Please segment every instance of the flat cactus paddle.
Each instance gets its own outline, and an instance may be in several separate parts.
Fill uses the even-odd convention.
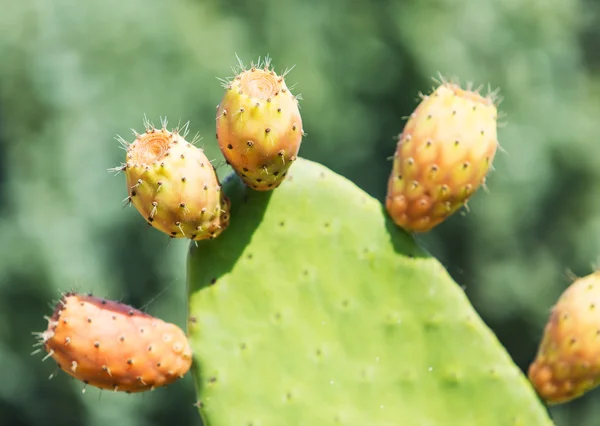
[[[197,387],[199,411],[206,426],[366,426],[544,426],[553,424],[531,385],[475,311],[462,290],[435,258],[421,250],[407,233],[398,228],[387,215],[384,206],[343,177],[318,164],[299,158],[280,187],[270,192],[252,191],[234,174],[222,186],[232,203],[230,228],[217,239],[191,243],[188,261],[189,321],[188,332],[194,359],[192,370]]]

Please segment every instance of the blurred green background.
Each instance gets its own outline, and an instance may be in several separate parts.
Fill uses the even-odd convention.
[[[488,181],[489,193],[479,191],[470,204],[470,214],[455,216],[419,240],[442,261],[524,371],[533,357],[550,308],[568,283],[567,269],[581,276],[590,273],[600,254],[600,5],[594,0],[329,0],[250,1],[148,0],[0,0],[0,426],[55,425],[200,425],[191,376],[166,389],[136,396],[86,389],[63,373],[48,381],[55,368],[51,360],[41,363],[43,353],[32,357],[33,331],[44,330],[52,302],[65,290],[76,289],[123,301],[184,327],[186,241],[173,241],[147,226],[134,208],[122,209],[126,191],[123,174],[115,177],[107,171],[125,158],[114,137],[117,133],[131,140],[130,127],[141,131],[144,113],[157,124],[164,115],[172,126],[189,120],[191,133],[201,133],[203,146],[223,177],[227,173],[215,139],[215,109],[223,92],[217,77],[229,77],[237,54],[247,63],[269,54],[278,72],[295,65],[287,80],[304,99],[301,103],[306,134],[300,155],[322,163],[349,178],[378,199],[383,200],[397,134],[416,105],[418,91],[429,91],[437,74],[501,88],[504,118],[498,136],[506,153],[499,153]],[[598,426],[600,391],[550,410],[558,426]]]

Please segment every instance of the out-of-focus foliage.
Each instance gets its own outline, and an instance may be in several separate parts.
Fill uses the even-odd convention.
[[[73,288],[125,301],[181,325],[185,324],[184,276],[187,242],[170,240],[146,226],[135,209],[121,209],[126,195],[123,175],[113,176],[106,170],[121,163],[124,153],[113,138],[117,134],[131,138],[129,128],[141,129],[143,113],[157,123],[165,115],[173,126],[190,120],[191,136],[198,131],[209,157],[218,164],[221,177],[227,172],[214,137],[215,107],[223,94],[217,77],[230,77],[237,53],[246,63],[270,53],[277,70],[297,65],[287,79],[301,95],[305,137],[300,155],[320,162],[348,177],[376,197],[383,199],[397,133],[416,104],[417,93],[431,89],[437,74],[501,88],[505,124],[498,133],[505,153],[499,153],[488,183],[490,194],[480,191],[470,204],[470,214],[456,216],[419,240],[444,262],[523,370],[533,358],[550,307],[568,283],[567,268],[580,275],[589,273],[600,252],[600,161],[597,145],[600,132],[600,59],[598,52],[600,9],[594,0],[482,0],[272,1],[126,0],[40,0],[24,1],[0,0],[0,316],[0,424],[15,426],[54,423],[64,425],[199,425],[190,376],[169,388],[142,395],[100,393],[90,388],[82,396],[80,384],[61,374],[49,382],[53,361],[41,362],[42,355],[30,356],[34,339],[30,332],[43,330],[52,299]],[[592,426],[600,413],[597,391],[552,411],[558,426]]]

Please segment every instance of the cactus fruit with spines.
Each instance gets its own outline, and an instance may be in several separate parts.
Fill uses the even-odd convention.
[[[125,304],[93,296],[74,293],[65,293],[59,300],[44,332],[39,333],[41,343],[48,354],[64,372],[85,383],[98,388],[133,393],[146,391],[173,383],[184,376],[189,371],[192,361],[190,348],[185,332],[175,324],[168,323]]]
[[[256,190],[266,191],[275,189],[280,185],[298,154],[303,136],[303,127],[297,97],[292,94],[285,81],[286,71],[279,76],[270,66],[270,61],[267,57],[264,63],[259,62],[247,69],[241,65],[238,73],[233,79],[224,81],[225,92],[221,101],[217,108],[216,121],[216,134],[220,148],[226,160],[247,185]]]
[[[303,132],[297,97],[291,94],[282,76],[275,73],[268,62],[239,71],[227,86],[216,112],[216,130],[219,148],[233,170],[221,185],[208,158],[179,132],[150,127],[131,144],[126,144],[128,162],[119,169],[126,173],[130,201],[151,224],[170,236],[192,238],[187,258],[187,336],[178,333],[180,359],[168,350],[174,348],[150,332],[163,361],[169,354],[171,379],[192,369],[197,392],[197,405],[205,426],[337,425],[408,426],[549,426],[553,424],[531,381],[517,366],[440,263],[419,246],[412,233],[429,231],[456,211],[482,186],[498,148],[496,99],[444,81],[431,95],[425,96],[408,121],[398,143],[385,203],[377,201],[351,182],[326,167],[298,156]],[[157,370],[157,354],[142,337],[138,326],[151,327],[155,320],[136,313],[131,317],[116,309],[118,327],[102,302],[83,307],[71,306],[77,298],[63,300],[42,337],[46,351],[67,371],[74,357],[79,355],[75,377],[101,387],[120,390],[141,391],[141,384],[165,385],[165,370]],[[122,369],[128,353],[149,361],[137,371]],[[77,335],[81,346],[65,343],[70,334]],[[78,323],[60,321],[75,311]],[[84,357],[103,350],[104,358]],[[119,339],[125,329],[125,348]],[[91,378],[82,375],[87,365]]]
[[[550,404],[564,403],[578,397],[600,385],[600,270],[589,275],[576,279],[562,294],[553,308],[545,328],[536,358],[529,367],[528,375],[541,397]]]
[[[410,117],[398,139],[392,170],[388,180],[386,208],[396,224],[411,232],[426,232],[437,226],[462,207],[479,188],[483,184],[494,159],[498,145],[497,130],[497,108],[494,93],[484,97],[476,91],[461,88],[457,84],[444,81],[429,95],[422,96],[422,100]]]
[[[150,225],[173,238],[187,238],[193,240],[199,240],[215,238],[226,229],[229,223],[230,202],[222,192],[220,183],[214,167],[207,157],[204,151],[185,139],[186,127],[182,133],[178,128],[172,131],[166,130],[166,120],[161,128],[157,128],[146,120],[146,131],[142,134],[136,134],[135,142],[129,143],[120,139],[126,150],[126,164],[116,169],[124,171],[129,195],[127,199],[139,212]]]

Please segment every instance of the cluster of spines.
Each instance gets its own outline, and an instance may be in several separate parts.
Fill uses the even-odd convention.
[[[234,81],[236,80],[240,81],[240,75],[247,71],[254,72],[257,70],[262,70],[269,73],[273,76],[277,76],[277,83],[283,83],[288,74],[292,71],[295,66],[287,68],[278,74],[272,66],[271,59],[268,55],[263,59],[259,58],[256,63],[252,61],[249,67],[243,63],[239,56],[237,57],[238,61],[238,65],[232,67],[233,76],[225,78],[218,77],[218,79],[221,83],[222,88],[226,90],[232,90]],[[302,94],[298,93],[297,95],[292,95],[300,109],[299,101],[302,100]],[[289,90],[291,96],[291,91],[295,89],[295,85],[288,87],[283,87],[281,91],[285,93]],[[265,102],[271,102],[272,98],[267,98]]]

